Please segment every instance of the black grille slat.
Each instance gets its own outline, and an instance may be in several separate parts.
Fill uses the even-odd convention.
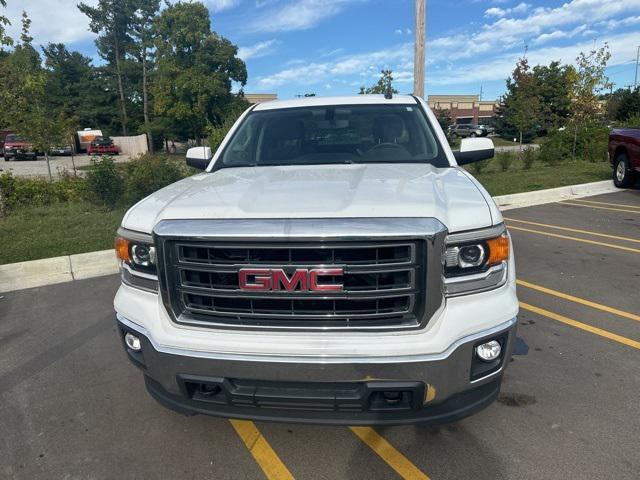
[[[251,243],[239,242],[235,244],[189,241],[168,241],[165,257],[167,277],[174,284],[168,290],[176,319],[183,319],[187,316],[196,322],[242,326],[249,325],[284,327],[322,327],[387,326],[417,324],[420,310],[423,306],[425,287],[424,243],[420,241],[350,242],[313,242],[309,243],[279,242]],[[282,268],[290,275],[295,268],[326,268],[341,267],[345,273],[339,278],[325,278],[326,283],[343,283],[343,292],[262,291],[256,292],[240,290],[238,272],[242,268]]]

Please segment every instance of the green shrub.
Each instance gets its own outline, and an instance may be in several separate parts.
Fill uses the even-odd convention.
[[[515,159],[515,153],[510,151],[504,151],[496,153],[496,160],[502,172],[506,172]]]
[[[111,157],[103,157],[100,160],[95,158],[91,160],[91,168],[87,171],[86,180],[86,193],[89,201],[97,205],[103,206],[109,209],[113,209],[119,202],[123,196],[124,188],[124,182],[117,168],[115,163]]]
[[[530,170],[533,164],[538,156],[538,151],[534,148],[530,147],[528,148],[524,148],[520,156],[524,170]]]
[[[52,182],[42,179],[34,179],[15,177],[9,172],[5,172],[0,177],[0,195],[2,204],[0,208],[5,212],[17,207],[24,206],[42,206],[60,202],[75,201],[82,198],[85,188],[84,181],[80,178],[63,175],[59,181]]]
[[[171,160],[167,156],[159,155],[144,155],[138,159],[131,161],[126,165],[125,174],[125,183],[126,197],[127,201],[134,203],[156,191],[187,176],[188,172],[186,167]]]
[[[608,140],[609,130],[607,127],[595,124],[591,124],[578,129],[577,143],[576,148],[576,158],[580,158],[592,162],[606,161],[606,154],[608,146]]]
[[[489,163],[489,161],[488,160],[485,160],[481,161],[475,162],[469,165],[470,170],[471,170],[474,175],[478,175],[482,173],[482,172]]]
[[[574,126],[569,125],[564,131],[554,131],[550,132],[542,144],[540,150],[540,160],[552,166],[556,165],[562,161],[574,159],[574,135],[575,137],[575,159],[593,162],[605,161],[607,152],[609,128],[595,123],[581,126],[576,130]]]
[[[556,130],[549,133],[542,143],[538,155],[540,160],[550,166],[554,166],[565,160],[570,160],[572,156],[572,147],[573,137],[568,128],[563,131]]]
[[[628,128],[640,128],[640,115],[636,115],[636,116],[631,117],[624,122],[623,126],[627,127]]]

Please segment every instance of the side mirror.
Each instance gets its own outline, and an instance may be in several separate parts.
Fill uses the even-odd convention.
[[[461,142],[460,150],[453,153],[459,166],[483,160],[489,159],[494,157],[494,145],[492,140],[488,138],[463,138]]]
[[[205,170],[213,157],[213,155],[210,147],[193,147],[188,150],[186,156],[186,161],[187,165],[200,170]]]

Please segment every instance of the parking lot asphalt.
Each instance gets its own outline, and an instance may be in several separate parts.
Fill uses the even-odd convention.
[[[0,301],[0,478],[42,479],[181,478],[251,479],[256,478],[362,479],[417,478],[448,479],[528,479],[639,478],[640,389],[640,191],[634,190],[504,212],[515,245],[521,305],[518,334],[529,353],[516,356],[506,372],[500,399],[482,413],[443,427],[410,426],[375,428],[330,427],[235,421],[202,416],[184,417],[161,408],[145,391],[140,373],[127,360],[116,335],[112,301],[119,279],[112,276],[7,293]]]

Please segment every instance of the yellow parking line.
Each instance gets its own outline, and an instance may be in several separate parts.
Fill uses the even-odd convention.
[[[640,213],[639,211],[626,209],[608,207],[592,205],[588,205],[576,203],[566,201],[564,202],[559,202],[559,204],[563,205],[567,205],[583,207],[598,209],[613,211],[625,212],[632,213]]]
[[[524,309],[540,315],[591,333],[631,347],[640,350],[640,342],[616,334],[569,318],[564,316],[535,306],[520,301],[520,307]]]
[[[538,285],[522,280],[517,280],[517,284],[528,288],[560,298],[577,303],[596,309],[609,313],[640,322],[640,315],[638,315],[611,307],[578,297],[554,290]]]
[[[521,227],[509,226],[509,230],[514,230],[521,231],[538,234],[551,237],[564,239],[584,243],[595,245],[632,252],[635,253],[640,253],[640,249],[623,246],[607,243],[584,239],[581,238],[563,235],[543,231],[524,228]]]
[[[550,228],[558,230],[568,231],[577,233],[581,233],[589,235],[607,238],[625,241],[629,242],[640,243],[640,239],[637,239],[626,237],[612,235],[586,230],[571,228],[554,225],[547,224],[528,221],[511,218],[504,217],[504,221],[505,220],[509,222],[514,222],[537,226]]]
[[[350,427],[353,433],[357,436],[385,461],[391,467],[404,479],[416,479],[429,480],[429,477],[420,470],[385,439],[374,430],[368,427]]]
[[[635,205],[623,204],[604,202],[592,201],[580,199],[574,199],[571,201],[576,202],[600,205],[615,206],[619,207],[636,209],[640,209],[640,205]]]
[[[252,421],[238,420],[229,420],[233,427],[268,479],[279,480],[293,479],[293,476]]]

